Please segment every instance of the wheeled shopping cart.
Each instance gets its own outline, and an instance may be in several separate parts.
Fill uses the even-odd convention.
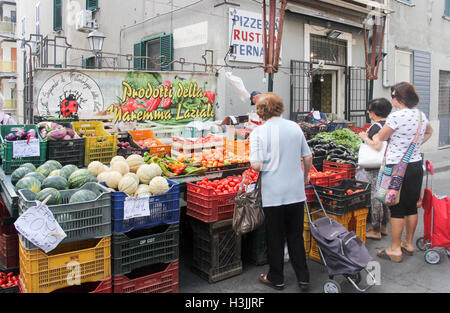
[[[306,210],[310,225],[310,231],[312,236],[317,243],[320,256],[328,272],[329,278],[323,285],[323,291],[326,293],[341,293],[340,283],[333,279],[335,276],[342,275],[360,292],[364,292],[368,290],[376,284],[376,280],[373,274],[367,270],[368,263],[373,260],[364,244],[356,235],[353,231],[349,231],[335,220],[327,216],[326,212],[313,185],[311,184],[305,189],[313,189],[315,196],[320,207],[311,212],[306,201],[305,204]],[[358,286],[361,280],[361,271],[365,270],[370,278],[370,284],[364,288]],[[316,213],[324,216],[313,221],[312,217]]]
[[[450,259],[450,198],[447,196],[440,196],[433,193],[433,178],[434,172],[432,162],[427,160],[425,165],[426,175],[426,184],[422,203],[422,207],[424,210],[424,236],[418,239],[416,243],[419,250],[426,251],[424,256],[427,263],[432,264],[438,264],[440,261],[442,252],[447,254]],[[430,188],[428,179],[429,173],[431,176]]]

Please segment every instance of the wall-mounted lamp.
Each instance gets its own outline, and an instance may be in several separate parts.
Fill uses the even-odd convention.
[[[333,30],[332,30],[327,33],[327,37],[331,39],[337,39],[342,33],[341,31]]]

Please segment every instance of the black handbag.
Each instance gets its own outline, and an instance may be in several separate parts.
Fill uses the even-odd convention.
[[[232,224],[232,227],[235,233],[239,236],[250,232],[260,227],[264,222],[264,214],[262,205],[261,186],[261,173],[260,173],[254,189],[250,191],[246,192],[247,188],[243,189],[246,180],[245,177],[242,181],[235,200],[235,205]]]

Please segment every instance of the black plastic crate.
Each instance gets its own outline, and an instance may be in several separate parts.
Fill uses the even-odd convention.
[[[20,291],[20,287],[18,286],[11,286],[13,287],[0,288],[0,294],[5,293],[19,293]],[[13,272],[13,275],[18,275],[20,271],[19,267],[6,269],[6,268],[3,267],[3,265],[0,260],[0,272],[7,273]]]
[[[79,121],[79,117],[76,115],[70,118],[66,117],[67,118],[62,117],[48,116],[34,116],[33,119],[33,123],[36,124],[40,123],[45,121],[59,123],[64,123],[62,122],[68,123],[76,121]]]
[[[265,226],[263,225],[255,230],[249,233],[245,234],[242,238],[242,260],[258,266],[264,265],[268,263],[267,254],[267,244]]]
[[[326,211],[338,215],[342,215],[348,212],[364,208],[369,208],[371,204],[371,189],[369,183],[354,180],[344,179],[338,186],[332,187],[327,187],[316,185],[316,190],[321,200],[323,206]],[[360,189],[365,190],[360,192],[351,194],[346,194],[349,189],[353,191]]]
[[[313,159],[313,165],[316,169],[318,171],[322,172],[323,170],[323,161],[325,161],[327,157],[328,156],[314,156]]]
[[[150,148],[143,148],[141,147],[137,144],[129,133],[127,133],[127,135],[121,138],[118,138],[118,141],[122,142],[126,142],[130,143],[130,147],[128,148],[121,148],[117,145],[117,155],[122,156],[126,158],[131,155],[135,154],[140,155],[143,157],[146,152],[150,152]]]
[[[169,263],[179,258],[179,223],[167,225],[162,225],[150,228],[137,229],[126,233],[112,235],[112,272],[114,276],[126,274],[136,269],[146,266],[158,263]]]
[[[194,219],[190,219],[192,224],[193,234],[193,260],[191,270],[210,283],[217,282],[242,273],[241,248],[241,236],[237,236],[232,228],[232,219],[223,220],[213,223],[205,223]]]
[[[78,167],[84,167],[85,147],[85,138],[83,138],[64,140],[59,140],[55,141],[49,140],[47,142],[47,160],[55,160],[61,163],[63,166],[66,165],[72,164]],[[73,129],[72,123],[62,122],[57,122],[62,126]]]

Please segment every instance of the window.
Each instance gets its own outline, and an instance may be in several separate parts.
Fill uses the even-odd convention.
[[[173,69],[172,62],[173,53],[172,34],[162,34],[154,36],[145,39],[140,42],[135,44],[133,53],[136,58],[134,58],[134,68],[138,70],[146,70],[159,71],[157,70],[165,71]],[[153,62],[149,59],[147,58],[151,58]]]
[[[11,11],[11,21],[12,23],[16,23],[17,22],[16,11]]]
[[[450,19],[450,0],[445,0],[444,16],[445,17]]]
[[[98,0],[86,0],[86,9],[89,10],[93,10],[98,9]]]
[[[315,35],[311,34],[310,44],[311,56],[310,58],[312,62],[317,62],[323,59],[327,64],[347,65],[347,43],[345,40],[333,39],[323,36]]]
[[[54,24],[54,31],[57,31],[62,30],[62,0],[54,0],[54,14],[53,18]]]
[[[99,60],[97,60],[96,56],[90,56],[85,58],[81,61],[83,62],[82,67],[88,69],[93,69],[100,68]]]
[[[397,0],[397,1],[407,4],[412,5],[412,0]]]
[[[403,50],[398,50],[398,48],[395,52],[395,83],[404,82],[412,82],[412,73],[411,69],[412,61],[412,52]]]

